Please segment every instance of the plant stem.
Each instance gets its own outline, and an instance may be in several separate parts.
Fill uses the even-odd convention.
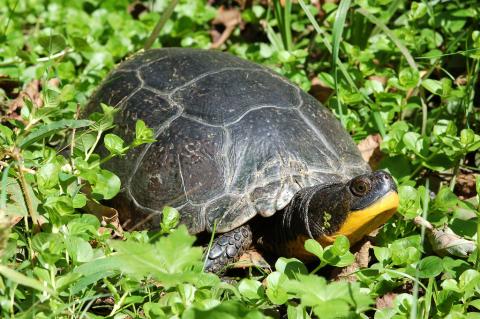
[[[477,240],[476,247],[476,260],[475,264],[477,271],[480,271],[480,254],[479,250],[480,236],[480,203],[477,209],[477,235],[476,242]]]
[[[214,238],[216,231],[217,223],[217,219],[215,219],[211,235],[210,240],[208,245],[207,250],[205,254],[205,257],[203,266],[202,271],[205,271],[206,264],[208,259],[208,256],[210,252],[214,239]]]
[[[293,49],[292,35],[291,28],[291,13],[292,1],[290,0],[286,0],[285,2],[284,15],[284,28],[286,43],[285,43],[287,51],[292,51]]]
[[[32,219],[34,225],[40,226],[35,209],[33,208],[33,204],[32,199],[30,195],[28,184],[25,178],[24,171],[28,170],[23,166],[23,159],[19,149],[15,148],[14,150],[7,153],[16,161],[16,165],[18,172],[18,177],[24,198],[27,208],[28,213]],[[28,220],[26,215],[25,220],[25,226],[28,233]]]
[[[317,272],[326,265],[328,264],[323,261],[321,261],[319,265],[313,270],[312,269],[311,274],[315,274]]]
[[[160,18],[154,29],[147,40],[144,46],[144,49],[147,50],[151,48],[154,42],[158,37],[165,24],[168,20],[172,14],[178,2],[178,0],[172,0],[163,13]]]
[[[8,164],[5,168],[2,174],[1,185],[0,208],[0,258],[3,256],[4,250],[6,247],[7,242],[10,232],[10,228],[9,221],[7,217],[6,210],[7,192],[6,190],[8,174],[10,166]]]
[[[34,225],[36,225],[40,227],[36,213],[33,207],[32,199],[30,195],[28,184],[25,178],[23,170],[23,166],[22,162],[23,160],[20,155],[19,155],[17,159],[17,163],[18,175],[20,183],[22,188],[27,209]]]
[[[90,149],[89,150],[85,157],[85,161],[88,161],[90,156],[92,155],[94,151],[100,140],[103,133],[102,129],[101,131],[100,129],[97,133],[96,139],[94,143]]]
[[[428,111],[427,106],[422,96],[421,98],[422,114],[422,118],[421,135],[424,136],[425,136],[426,132],[427,121],[428,117]]]
[[[454,168],[452,179],[451,179],[449,187],[451,191],[453,191],[456,183],[456,180],[460,165],[461,160],[458,160]]]
[[[413,299],[412,308],[410,314],[410,319],[414,319],[417,318],[417,310],[419,286],[419,271],[417,263],[415,274],[415,278],[413,290]],[[428,215],[429,193],[429,180],[427,177],[425,184],[425,193],[423,197],[423,205],[422,218],[426,220]],[[425,236],[425,225],[422,224],[421,229],[421,247],[423,247]]]
[[[46,57],[39,58],[38,57],[37,62],[47,62],[64,56],[75,51],[71,48],[67,48],[57,53],[50,55]]]

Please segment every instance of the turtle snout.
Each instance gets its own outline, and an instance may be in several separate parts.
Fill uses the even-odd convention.
[[[396,183],[395,182],[390,174],[384,171],[379,170],[373,173],[372,179],[374,184],[378,184],[380,189],[384,189],[386,191],[384,192],[393,191],[398,192]]]

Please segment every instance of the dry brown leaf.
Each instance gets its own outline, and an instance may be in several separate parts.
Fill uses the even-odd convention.
[[[82,191],[87,197],[87,203],[85,209],[88,213],[93,215],[97,217],[100,221],[102,226],[99,231],[102,233],[106,231],[113,231],[115,235],[121,238],[123,237],[123,229],[119,219],[119,215],[117,210],[111,207],[106,206],[99,203],[95,201],[91,198],[91,186],[87,185],[82,187]]]
[[[468,82],[467,78],[465,74],[461,74],[463,75],[459,75],[454,81],[456,85],[461,86],[465,86]]]
[[[335,268],[332,272],[331,279],[338,281],[344,281],[353,282],[357,280],[355,272],[362,268],[367,268],[370,261],[369,249],[373,246],[369,238],[365,238],[360,244],[355,245],[354,250],[355,261],[351,265],[341,268]]]
[[[390,308],[394,307],[394,302],[397,295],[397,294],[390,292],[376,299],[376,308],[379,309]]]
[[[19,223],[24,217],[22,216],[11,216],[9,222],[10,227],[12,227]]]
[[[25,98],[31,101],[35,107],[39,108],[43,106],[43,101],[41,93],[41,82],[38,80],[34,80],[27,84],[24,90],[20,92],[16,98],[10,101],[7,112],[6,113],[8,118],[20,119],[18,112],[25,104]],[[57,78],[53,78],[48,81],[48,86],[53,87],[59,87],[61,81]]]
[[[471,173],[467,174],[459,173],[457,176],[456,181],[455,188],[454,190],[456,195],[460,197],[460,199],[465,199],[473,197],[476,195],[476,174]]]
[[[14,99],[9,103],[9,108],[7,112],[7,115],[14,113],[17,109],[21,109],[25,104],[24,99],[27,98],[32,101],[33,104],[38,107],[44,104],[41,98],[40,91],[40,80],[34,80],[27,84],[27,85],[23,91]]]
[[[98,203],[89,198],[87,201],[87,204],[85,208],[87,211],[89,213],[96,216],[100,221],[102,226],[99,230],[100,233],[103,233],[107,231],[111,232],[113,230],[115,236],[119,237],[123,237],[123,230],[119,218],[118,211],[115,209]]]
[[[369,77],[369,80],[376,81],[378,82],[384,86],[386,85],[388,80],[387,77],[383,76],[374,75]]]
[[[230,37],[231,33],[235,30],[236,26],[241,24],[242,20],[240,11],[236,8],[230,8],[226,9],[225,7],[221,6],[218,11],[216,18],[212,22],[213,25],[217,25],[222,24],[225,28],[219,37],[215,32],[212,32],[212,37],[217,37],[213,41],[211,48],[214,49],[218,48]]]
[[[13,95],[17,88],[19,88],[21,84],[18,80],[13,79],[6,75],[0,74],[0,89],[4,90],[7,96],[12,97],[11,95]]]
[[[418,215],[414,220],[415,225],[419,227],[425,227],[427,237],[435,253],[440,256],[455,256],[465,258],[469,256],[475,249],[475,243],[472,241],[464,239],[453,232],[450,228],[446,226],[442,228],[436,228],[429,222]]]
[[[239,260],[232,265],[232,268],[239,268],[256,267],[268,270],[270,272],[271,272],[271,268],[267,261],[264,259],[262,255],[255,250],[251,249],[242,254]]]
[[[375,134],[368,136],[358,144],[358,149],[359,149],[363,159],[374,169],[377,168],[382,157],[382,154],[380,150],[380,146],[382,139],[379,134]]]
[[[130,15],[135,19],[138,19],[141,13],[142,14],[144,12],[148,12],[149,11],[148,7],[141,1],[137,0],[128,5],[127,10]]]
[[[333,92],[333,91],[334,90],[329,87],[322,81],[316,77],[311,80],[311,88],[309,92],[312,96],[313,96],[319,101],[323,103],[325,103]]]

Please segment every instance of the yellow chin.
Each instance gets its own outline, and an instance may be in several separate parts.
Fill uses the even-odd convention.
[[[339,230],[330,236],[323,236],[317,240],[325,245],[332,244],[338,235],[343,235],[347,237],[352,245],[368,234],[386,222],[395,212],[399,204],[399,199],[398,195],[395,191],[391,191],[382,197],[373,204],[372,205],[361,210],[353,211],[349,213],[347,218]]]

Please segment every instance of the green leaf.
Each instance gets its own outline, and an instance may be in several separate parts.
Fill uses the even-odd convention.
[[[116,108],[102,103],[100,105],[102,109],[102,113],[95,112],[95,113],[90,114],[89,118],[93,121],[94,121],[94,124],[90,127],[93,129],[97,131],[98,132],[103,132],[113,127],[114,125],[114,118],[115,114],[120,110]]]
[[[121,182],[117,175],[107,170],[101,169],[96,175],[96,181],[92,189],[93,193],[102,195],[104,199],[110,199],[117,195],[120,190]]]
[[[323,252],[324,252],[323,248],[319,242],[313,239],[307,239],[304,244],[305,250],[313,254],[319,258],[320,259],[324,258],[323,257]]]
[[[155,244],[143,243],[138,243],[131,240],[123,241],[109,241],[110,245],[117,251],[117,254],[109,257],[117,261],[115,268],[123,272],[137,277],[152,276],[167,286],[176,285],[180,282],[194,282],[203,278],[201,277],[211,275],[198,272],[192,272],[192,268],[202,269],[202,249],[199,247],[192,247],[196,237],[190,235],[185,225],[180,225],[179,227],[166,236],[159,239]]]
[[[245,298],[250,301],[254,301],[259,300],[264,298],[265,293],[262,284],[258,281],[250,279],[242,279],[238,285],[238,289],[241,295]]]
[[[399,205],[398,212],[408,219],[412,219],[421,214],[422,212],[420,195],[417,189],[411,186],[403,185],[399,187],[399,195],[400,201]]]
[[[180,215],[178,211],[174,208],[167,206],[163,208],[162,212],[162,216],[161,229],[165,232],[169,232],[177,226],[180,220]]]
[[[442,259],[436,256],[428,256],[420,261],[417,266],[418,274],[419,278],[429,278],[438,276],[443,270],[443,266]]]
[[[375,247],[377,246],[373,247],[375,257],[376,257],[379,262],[385,262],[389,260],[391,256],[389,249],[385,247]]]
[[[73,197],[73,201],[72,201],[74,209],[75,208],[82,208],[86,205],[87,199],[87,197],[83,194],[77,194]]]
[[[40,189],[50,189],[58,185],[59,180],[58,175],[60,171],[60,167],[57,165],[53,163],[48,163],[42,166],[41,166],[36,175],[38,185]]]
[[[120,155],[124,154],[125,152],[128,148],[124,148],[124,143],[123,139],[118,136],[114,134],[106,134],[104,138],[104,142],[105,146],[111,154]]]
[[[283,288],[283,284],[287,279],[286,275],[279,272],[273,272],[266,277],[267,287],[266,294],[272,303],[279,305],[284,304],[288,300],[288,296],[287,291]]]
[[[289,279],[293,279],[297,278],[299,274],[304,274],[304,275],[308,274],[308,271],[305,265],[299,260],[295,258],[288,258],[280,257],[275,264],[275,269],[280,272],[286,275]]]
[[[32,242],[32,246],[35,251],[40,252],[47,252],[53,255],[57,255],[61,254],[64,247],[64,243],[63,239],[61,235],[57,233],[38,233],[33,237]]]
[[[340,235],[336,237],[334,243],[333,242],[332,252],[340,256],[345,254],[349,251],[350,245],[350,243],[347,237],[343,235]]]
[[[257,309],[251,309],[245,305],[236,300],[228,300],[223,302],[212,307],[208,307],[205,309],[200,309],[196,307],[193,307],[185,311],[182,316],[182,319],[235,319],[239,318],[252,319],[262,319],[266,317]],[[154,318],[161,318],[159,317],[151,317]]]
[[[76,51],[84,53],[88,53],[92,51],[92,49],[91,47],[85,39],[80,37],[74,36],[69,37],[69,39],[71,42],[73,46]]]
[[[93,250],[89,243],[85,240],[79,237],[73,236],[69,236],[65,238],[65,243],[67,251],[76,263],[83,263],[92,260],[93,256]]]
[[[96,136],[96,134],[90,133],[84,133],[82,134],[76,138],[75,148],[86,154],[91,147],[95,144]]]
[[[408,132],[403,136],[402,140],[407,148],[415,153],[420,155],[425,149],[424,140],[421,135],[415,132]]]
[[[411,20],[416,20],[422,18],[427,12],[428,11],[427,6],[425,3],[421,2],[412,2],[411,7],[409,14],[408,14]]]
[[[68,222],[67,226],[70,235],[75,235],[82,238],[87,239],[89,238],[88,234],[97,234],[98,229],[100,226],[100,221],[96,216],[88,214],[84,214],[79,217],[73,219]]]
[[[411,68],[405,68],[400,71],[399,76],[399,81],[400,85],[404,87],[405,89],[409,89],[415,87],[417,84],[420,78],[419,72],[418,71]]]
[[[446,212],[447,212],[451,211],[459,205],[461,201],[459,200],[455,194],[451,191],[449,187],[442,187],[438,192],[437,196],[434,198],[431,208],[437,211]]]
[[[319,318],[331,319],[342,318],[349,318],[350,311],[350,307],[346,301],[338,299],[333,299],[335,300],[320,301],[314,306],[313,311]]]
[[[90,125],[94,122],[87,120],[78,120],[65,119],[41,126],[32,132],[22,139],[20,140],[19,147],[24,149],[36,142],[44,138],[46,138],[52,135],[58,131],[64,129],[71,129],[85,127]]]
[[[437,95],[441,95],[442,93],[442,82],[437,80],[427,79],[425,80],[423,80],[421,84],[422,84],[423,87],[432,93]]]
[[[13,143],[13,136],[14,134],[12,130],[6,126],[0,124],[0,140],[1,144],[8,145],[12,145]]]
[[[469,306],[475,307],[478,310],[480,310],[480,299],[477,299],[473,300],[469,302]]]
[[[137,120],[136,125],[136,135],[133,143],[133,146],[137,146],[146,143],[150,143],[155,142],[153,130],[147,127],[143,120]]]
[[[323,260],[329,264],[336,267],[344,267],[349,265],[353,263],[355,259],[354,255],[347,250],[346,253],[340,255],[336,253],[336,252],[333,246],[328,246],[325,250],[323,256]]]
[[[319,80],[320,80],[330,88],[333,89],[335,88],[335,82],[332,76],[328,73],[324,72],[320,72],[318,75]]]
[[[48,54],[53,54],[62,50],[66,48],[66,42],[63,36],[58,34],[54,34],[52,35],[46,36],[42,36],[38,38],[38,42],[44,49]]]
[[[474,142],[475,138],[475,134],[473,130],[471,129],[463,129],[460,133],[460,142],[465,146]]]
[[[290,319],[310,319],[310,317],[307,313],[306,309],[300,305],[295,306],[293,305],[288,305],[287,308],[287,318]]]

